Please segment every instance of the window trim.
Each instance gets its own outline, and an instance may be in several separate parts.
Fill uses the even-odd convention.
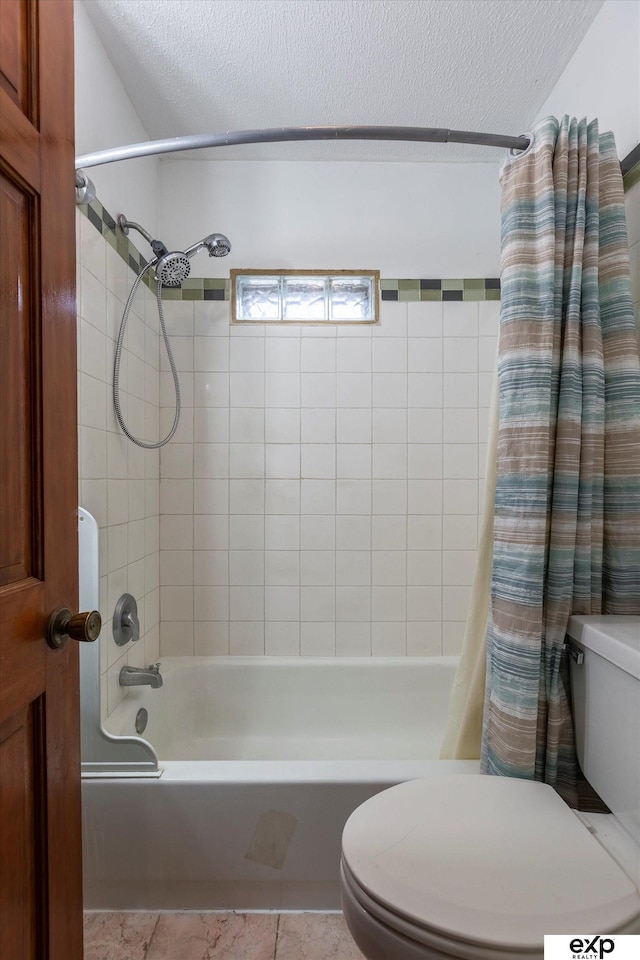
[[[341,325],[361,326],[380,325],[380,270],[363,269],[359,270],[353,269],[332,270],[324,269],[298,269],[232,268],[230,274],[231,324],[252,326],[261,325],[304,326],[334,326]],[[373,294],[374,316],[371,320],[288,320],[280,318],[272,320],[266,319],[254,320],[237,318],[237,300],[236,296],[237,280],[238,276],[265,276],[282,277],[291,276],[310,277],[315,276],[328,277],[371,277],[373,281]]]

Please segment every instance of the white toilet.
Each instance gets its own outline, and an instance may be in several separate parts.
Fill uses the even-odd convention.
[[[612,810],[611,814],[575,814],[549,786],[531,781],[475,775],[447,775],[404,783],[378,794],[359,807],[348,820],[343,833],[341,873],[343,911],[354,940],[368,960],[425,960],[429,958],[477,960],[543,958],[543,934],[640,934],[640,617],[572,617],[569,632],[573,639],[572,684],[579,761],[588,780]]]

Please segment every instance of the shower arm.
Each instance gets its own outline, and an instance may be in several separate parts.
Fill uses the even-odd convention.
[[[164,243],[151,237],[147,230],[137,223],[126,219],[124,215],[120,214],[117,219],[118,224],[125,236],[128,235],[130,229],[134,229],[139,232],[151,247],[156,258],[157,259],[167,254],[168,250]]]
[[[119,214],[117,221],[119,226],[125,235],[128,235],[130,229],[134,229],[142,235],[149,245],[153,245],[155,241],[144,227],[135,222],[127,220],[123,214]]]
[[[440,128],[395,126],[307,126],[303,127],[281,127],[272,129],[231,131],[221,134],[208,134],[179,137],[129,144],[78,156],[75,162],[77,190],[85,194],[91,181],[84,172],[84,168],[135,158],[184,151],[235,145],[298,141],[337,140],[377,140],[446,143],[450,142],[472,144],[523,151],[531,145],[532,139],[530,134],[518,137]],[[85,199],[78,202],[89,202]]]

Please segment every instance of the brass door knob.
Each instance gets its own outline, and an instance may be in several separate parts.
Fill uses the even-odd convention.
[[[64,646],[69,638],[82,642],[92,642],[96,640],[101,630],[101,617],[98,611],[89,611],[72,615],[68,608],[59,608],[52,613],[49,620],[47,631],[47,642],[53,649],[58,649]]]

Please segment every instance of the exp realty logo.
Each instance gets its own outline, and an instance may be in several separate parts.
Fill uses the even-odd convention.
[[[615,950],[615,943],[612,938],[599,936],[595,936],[592,938],[581,938],[577,937],[571,940],[569,944],[569,948],[572,960],[592,960],[597,957],[600,960]]]
[[[640,955],[640,935],[602,935],[591,934],[587,935],[545,935],[544,940],[544,960],[604,960],[610,956],[614,960],[636,960]]]

